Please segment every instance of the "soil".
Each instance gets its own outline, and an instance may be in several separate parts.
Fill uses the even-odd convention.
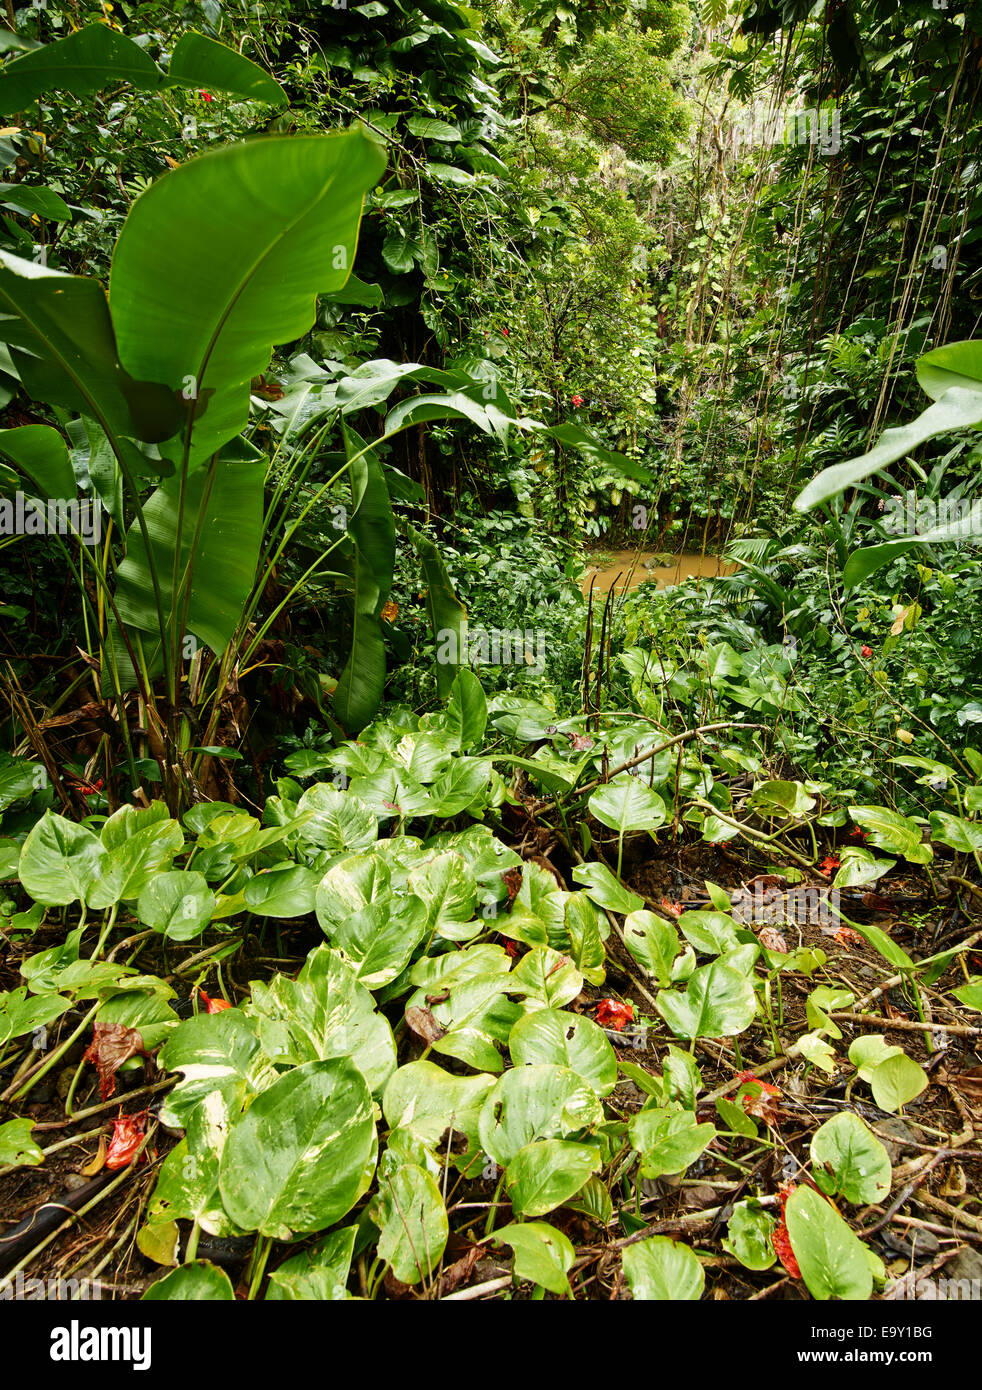
[[[590,560],[582,585],[583,594],[587,595],[592,585],[594,593],[605,593],[615,588],[618,592],[634,589],[647,582],[654,582],[657,588],[661,589],[690,580],[697,580],[733,573],[736,566],[712,555],[696,553],[684,553],[674,557],[671,564],[655,563],[665,559],[664,553],[627,550],[603,551]]]

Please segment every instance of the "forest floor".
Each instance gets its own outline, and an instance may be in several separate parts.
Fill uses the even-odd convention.
[[[801,1284],[777,1264],[757,1272],[748,1269],[723,1246],[733,1202],[759,1196],[762,1207],[779,1215],[782,1185],[802,1181],[815,1129],[844,1108],[861,1115],[886,1148],[894,1169],[891,1195],[848,1215],[852,1227],[884,1261],[895,1297],[911,1296],[911,1284],[939,1272],[946,1278],[982,1278],[982,1156],[977,1131],[982,1103],[978,1016],[939,992],[962,979],[961,968],[921,993],[921,1008],[864,940],[839,922],[787,923],[781,883],[723,846],[652,846],[650,842],[625,865],[624,880],[658,910],[671,913],[710,906],[705,881],[723,886],[751,931],[769,930],[769,948],[821,947],[828,957],[822,976],[852,993],[850,1008],[831,1015],[843,1035],[837,1054],[861,1034],[880,1033],[925,1067],[931,1084],[897,1116],[882,1112],[848,1066],[828,1075],[787,1050],[809,1026],[804,1002],[815,981],[787,975],[776,1018],[781,1053],[759,1021],[738,1040],[698,1041],[693,1055],[703,1076],[697,1118],[718,1121],[715,1100],[733,1096],[745,1074],[767,1082],[767,1091],[747,1107],[747,1136],[716,1140],[683,1177],[660,1178],[627,1192],[609,1222],[563,1207],[549,1218],[577,1247],[577,1296],[605,1300],[624,1297],[619,1252],[642,1232],[680,1237],[698,1253],[706,1272],[706,1298],[737,1300],[808,1298]],[[68,1120],[64,1100],[86,1044],[82,1039],[32,1093],[20,1112],[35,1120],[35,1138],[49,1153],[43,1167],[17,1169],[0,1183],[0,1274],[34,1250],[24,1278],[99,1278],[102,1298],[136,1299],[164,1272],[136,1241],[160,1163],[176,1139],[157,1127],[143,1162],[114,1174],[102,1167],[110,1122],[119,1113],[154,1112],[166,1085],[148,1057],[143,1073],[118,1073],[119,1092],[101,1102],[93,1070],[87,1067]],[[961,898],[936,898],[927,875],[912,869],[880,880],[876,892],[842,892],[842,909],[853,921],[876,923],[916,959],[962,943],[982,925],[982,890],[973,887]],[[530,1290],[513,1288],[508,1268],[480,1231],[496,1183],[456,1179],[447,1198],[452,1230],[440,1270],[425,1290],[385,1281],[389,1298],[522,1298]],[[606,1029],[620,1059],[647,1074],[659,1074],[671,1037],[635,964],[612,931],[604,986],[586,987],[571,1009],[594,1016],[601,998],[628,1002],[635,1018],[620,1030]],[[225,964],[224,983],[230,999],[244,1001],[250,980],[296,971],[319,936],[315,925],[284,922],[275,959],[266,942],[247,936],[240,953]],[[202,1233],[197,1256],[221,1264],[241,1291],[252,1239],[217,1240]],[[644,1087],[627,1076],[609,1099],[615,1112],[628,1119],[645,1100]],[[8,944],[0,957],[0,989],[16,986],[21,949]],[[186,992],[172,960],[148,953],[139,961]],[[29,951],[60,941],[60,930],[40,931]],[[419,1045],[409,1034],[400,1047],[400,1063]],[[65,1207],[86,1208],[78,1220],[66,1215]],[[188,999],[174,1002],[181,1015],[192,1009]],[[969,952],[967,965],[978,972],[982,961]]]

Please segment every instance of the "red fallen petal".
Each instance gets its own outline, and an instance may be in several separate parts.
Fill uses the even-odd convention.
[[[849,927],[843,926],[834,935],[834,940],[841,945],[848,948],[850,944],[860,944],[864,941],[861,935]]]
[[[132,1160],[144,1137],[147,1111],[142,1111],[135,1115],[121,1116],[115,1120],[113,1134],[106,1157],[105,1164],[106,1169],[115,1170],[126,1167]]]
[[[861,646],[861,656],[865,659],[869,659],[873,654],[873,649],[866,645]]]
[[[203,990],[199,990],[199,996],[204,1002],[207,1014],[213,1014],[232,1007],[230,1003],[223,999],[213,999]]]
[[[616,1031],[621,1032],[627,1023],[633,1021],[634,1016],[632,1004],[623,1003],[610,999],[604,999],[597,1005],[596,1022],[602,1026],[610,1026]]]
[[[796,1279],[801,1279],[801,1272],[790,1242],[790,1238],[784,1218],[784,1214],[782,1209],[781,1223],[771,1234],[772,1244],[780,1262],[789,1276]]]
[[[681,904],[675,903],[663,896],[661,903],[662,908],[673,916],[680,917],[682,910]]]

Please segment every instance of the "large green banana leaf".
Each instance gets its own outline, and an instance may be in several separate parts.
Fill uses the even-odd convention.
[[[144,504],[143,510],[160,588],[160,609],[156,600],[141,529],[134,522],[127,535],[126,556],[118,569],[115,599],[120,618],[127,627],[152,635],[152,641],[143,643],[151,675],[161,668],[159,611],[168,623],[179,615],[186,585],[182,583],[190,563],[187,631],[221,654],[233,634],[255,580],[262,530],[265,459],[251,462],[216,458],[209,466],[188,477],[185,488],[178,567],[178,599],[173,592],[174,557],[178,546],[180,476],[168,477]],[[129,684],[129,662],[119,659]]]
[[[153,380],[137,381],[121,368],[104,290],[98,280],[70,275],[0,252],[0,341],[9,345],[12,361],[27,392],[36,399],[94,417],[110,435],[126,434],[148,442],[160,442],[174,435],[186,413],[174,392]]]
[[[467,616],[465,607],[456,596],[437,547],[429,538],[407,522],[404,530],[420,556],[427,589],[427,605],[432,631],[439,650],[441,633],[454,632],[457,661],[445,662],[438,660],[436,666],[437,693],[443,700],[448,697],[459,669],[467,665]]]
[[[47,425],[29,425],[0,431],[0,454],[12,461],[34,486],[33,490],[40,499],[57,498],[70,499],[76,496],[76,483],[64,440],[57,430]]]
[[[273,345],[300,338],[315,320],[316,294],[341,289],[353,263],[363,199],[385,168],[385,154],[367,135],[355,130],[334,135],[262,138],[207,153],[161,178],[134,203],[122,231],[113,258],[109,298],[121,359],[133,373],[168,384],[196,406],[189,454],[194,467],[246,428],[251,380],[268,366]]]
[[[176,44],[166,76],[140,45],[104,23],[94,23],[8,63],[0,74],[0,113],[18,112],[34,100],[56,90],[83,96],[122,82],[143,91],[170,85],[211,88],[249,99],[280,105],[287,101],[281,86],[267,73],[237,51],[192,31],[183,35]]]
[[[353,509],[348,528],[354,544],[354,616],[351,651],[333,697],[337,717],[349,732],[357,733],[371,721],[381,704],[385,675],[385,654],[380,615],[391,588],[395,561],[395,525],[384,474],[374,451],[365,451],[365,443],[352,429],[342,428],[350,469]]]

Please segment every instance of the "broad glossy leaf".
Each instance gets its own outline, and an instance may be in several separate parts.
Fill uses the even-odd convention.
[[[886,1149],[859,1117],[848,1111],[843,1111],[823,1123],[812,1137],[810,1151],[814,1175],[818,1186],[829,1196],[842,1196],[847,1201],[857,1205],[881,1201],[891,1190],[891,1165]]]
[[[241,1227],[280,1239],[290,1239],[294,1234],[319,1231],[344,1217],[365,1189],[374,1169],[377,1147],[371,1097],[363,1076],[349,1060],[336,1059],[324,1062],[312,1062],[288,1072],[257,1097],[231,1130],[220,1162],[220,1189],[227,1212]]]
[[[338,718],[349,732],[358,733],[374,718],[382,699],[385,675],[385,655],[380,616],[391,587],[395,560],[395,526],[388,490],[379,460],[373,450],[366,450],[363,439],[345,425],[341,426],[349,468],[353,504],[348,529],[354,548],[354,610],[351,650],[335,691],[334,703]]]
[[[735,1204],[729,1220],[727,1236],[722,1240],[723,1247],[738,1259],[745,1268],[759,1271],[771,1268],[777,1259],[771,1237],[777,1223],[754,1199],[746,1199]]]
[[[631,1142],[641,1155],[641,1175],[653,1179],[664,1175],[684,1172],[705,1150],[715,1137],[716,1131],[711,1123],[698,1124],[692,1110],[643,1109],[631,1119],[628,1129]]]
[[[187,31],[181,35],[174,48],[168,70],[168,81],[182,86],[227,92],[243,98],[279,105],[288,103],[286,94],[275,79],[238,51],[193,31]]]
[[[161,1107],[161,1121],[170,1127],[185,1128],[188,1117],[197,1105],[214,1091],[220,1091],[230,1112],[236,1115],[249,1096],[256,1094],[273,1080],[275,1073],[268,1060],[261,1052],[255,1028],[238,1009],[230,1009],[214,1014],[202,1014],[182,1022],[158,1053],[158,1063],[162,1070],[182,1072],[181,1080],[165,1097]]]
[[[821,502],[826,501],[909,453],[934,436],[982,423],[982,390],[977,383],[969,387],[954,385],[910,424],[885,430],[878,444],[865,454],[826,469],[810,482],[795,499],[794,506],[797,511],[806,511]]]
[[[874,1068],[870,1082],[874,1098],[881,1109],[891,1112],[899,1111],[928,1087],[928,1077],[923,1068],[904,1053],[887,1058]]]
[[[664,987],[672,984],[671,969],[680,949],[680,943],[678,933],[674,925],[666,919],[644,909],[630,912],[624,922],[624,942],[637,962]]]
[[[953,996],[965,1006],[974,1010],[982,1011],[982,976],[974,975],[965,984],[952,991]]]
[[[35,493],[42,501],[49,498],[72,499],[76,496],[77,485],[64,440],[58,431],[47,425],[28,425],[10,429],[0,429],[0,454],[13,462],[34,486]]]
[[[93,23],[52,43],[47,44],[7,64],[0,75],[0,111],[8,113],[21,111],[36,98],[55,90],[67,91],[75,95],[86,95],[122,81],[140,90],[156,88],[162,78],[161,71],[141,46],[117,30],[102,23]]]
[[[652,1301],[698,1301],[702,1295],[705,1279],[701,1264],[689,1247],[661,1236],[651,1236],[625,1248],[622,1260],[624,1275],[635,1300]]]
[[[192,160],[160,178],[134,203],[117,242],[110,280],[109,299],[122,361],[134,372],[183,392],[207,407],[194,423],[193,458],[201,460],[241,433],[248,418],[251,379],[267,368],[273,345],[299,339],[314,323],[316,294],[342,288],[353,263],[363,196],[381,174],[386,158],[378,146],[359,130],[332,135],[276,137],[229,144]]]
[[[545,1063],[570,1069],[588,1083],[600,1097],[610,1094],[617,1082],[617,1061],[611,1045],[600,1028],[589,1018],[552,1009],[541,1009],[525,1015],[515,1024],[509,1039],[509,1048],[514,1066]]]
[[[47,187],[13,183],[0,183],[0,205],[53,221],[70,221],[72,217],[71,209],[53,190]]]
[[[37,1121],[32,1118],[16,1118],[0,1124],[0,1167],[23,1167],[38,1166],[44,1162],[44,1153],[31,1136],[31,1131]]]
[[[483,929],[484,923],[475,921],[477,906],[476,883],[472,872],[462,854],[451,851],[437,856],[409,874],[408,889],[423,901],[427,910],[427,931],[445,939],[453,941],[469,940]]]
[[[454,680],[447,709],[448,725],[453,732],[455,751],[464,751],[479,744],[483,738],[487,722],[487,701],[482,687],[476,675],[467,668],[461,668]]]
[[[137,899],[158,874],[170,868],[176,855],[184,848],[184,833],[176,820],[156,818],[117,845],[108,849],[98,880],[89,892],[89,905],[96,909],[104,909],[120,901],[131,902]]]
[[[816,804],[815,799],[799,781],[771,780],[756,785],[747,803],[748,807],[765,816],[772,817],[778,815],[797,817],[807,814]]]
[[[285,864],[260,871],[247,882],[243,891],[244,901],[250,910],[260,915],[276,918],[291,918],[304,916],[313,912],[318,876],[310,870],[299,865]]]
[[[25,839],[20,857],[18,875],[24,888],[36,901],[49,905],[65,905],[78,900],[84,900],[98,881],[105,863],[106,851],[97,837],[86,827],[74,823],[47,810]]]
[[[890,852],[901,854],[912,863],[928,863],[934,857],[930,845],[922,843],[921,827],[911,819],[882,806],[849,806],[849,812],[857,824],[869,833],[869,838],[872,845]]]
[[[441,645],[440,635],[446,633],[453,634],[453,641],[444,646],[455,658],[449,661],[437,659],[436,673],[437,692],[441,699],[449,698],[458,669],[466,665],[465,655],[467,651],[466,626],[467,622],[466,611],[454,591],[438,548],[431,539],[408,523],[404,523],[405,532],[419,555],[426,585],[427,609],[432,634],[439,653]]]
[[[963,817],[951,815],[945,812],[933,811],[929,815],[932,840],[940,842],[961,853],[975,854],[982,850],[982,825]]]
[[[872,1273],[865,1249],[848,1225],[829,1203],[809,1186],[802,1184],[791,1194],[786,1206],[785,1217],[792,1248],[811,1297],[821,1301],[836,1298],[847,1300],[868,1300],[872,1291]]]
[[[312,813],[310,820],[300,828],[300,836],[303,841],[336,854],[349,850],[365,849],[374,844],[378,837],[378,822],[372,810],[350,790],[343,792],[329,783],[317,783],[304,792],[297,805],[298,814]]]
[[[316,890],[316,909],[319,922],[332,943],[351,961],[359,978],[368,988],[376,988],[393,980],[403,969],[426,932],[427,916],[425,904],[413,894],[407,897],[392,894],[389,872],[379,855],[351,855],[328,871]]]
[[[180,426],[185,411],[172,389],[153,381],[134,380],[120,364],[113,324],[102,285],[95,279],[70,275],[0,252],[0,342],[6,343],[25,389],[33,398],[94,417],[108,430],[153,443],[169,438]]]
[[[953,386],[977,390],[982,389],[982,346],[977,340],[964,340],[946,344],[923,355],[916,362],[916,372],[918,381],[925,393],[934,400],[939,400],[942,395]]]
[[[712,911],[688,911],[681,914],[678,920],[679,929],[689,942],[702,954],[721,955],[736,949],[740,944],[737,937],[737,925],[728,913]]]
[[[176,551],[180,579],[190,567],[187,629],[219,655],[224,651],[241,617],[243,606],[255,581],[262,531],[265,464],[217,460],[189,477],[182,488],[180,473],[166,479],[142,505],[161,597],[158,609],[147,551],[140,526],[134,521],[127,534],[127,554],[117,570],[116,603],[124,625],[151,635],[150,643],[144,643],[151,665],[159,661],[159,613],[176,621],[186,588],[181,583],[175,596],[173,581]]]
[[[236,1301],[231,1282],[224,1270],[207,1261],[195,1261],[180,1266],[152,1285],[142,1296],[142,1301]]]
[[[433,1043],[433,1051],[460,1059],[476,1069],[498,1073],[503,1065],[498,1046],[506,1042],[522,1012],[521,1006],[508,1000],[505,995],[512,982],[506,973],[467,977],[451,987],[449,999],[433,1005],[432,1011],[437,1023],[447,1032]],[[412,997],[418,1007],[421,997],[425,1003],[424,995]]]
[[[890,1057],[901,1055],[904,1050],[898,1046],[889,1045],[883,1035],[864,1035],[855,1039],[850,1045],[848,1051],[849,1060],[856,1066],[861,1079],[869,1082],[876,1067]]]
[[[606,918],[585,893],[574,893],[566,896],[564,933],[562,939],[557,939],[556,934],[550,932],[550,944],[561,946],[587,981],[595,985],[601,984],[605,977],[605,952],[603,941],[609,934],[609,925]]]
[[[592,861],[575,867],[572,871],[572,877],[575,882],[583,885],[588,895],[600,906],[623,914],[639,912],[644,906],[644,900],[621,883],[606,866],[596,861]]]
[[[638,779],[630,777],[625,781],[610,783],[594,792],[589,798],[588,807],[591,814],[604,825],[620,834],[635,830],[652,831],[665,824],[667,813],[664,800],[657,792],[641,783]]]
[[[420,1166],[404,1163],[379,1181],[381,1230],[378,1245],[379,1257],[388,1262],[396,1278],[411,1285],[430,1278],[439,1264],[449,1235],[449,1223],[443,1198],[434,1178]]]
[[[141,891],[137,907],[137,916],[143,924],[177,941],[188,941],[199,935],[209,923],[217,907],[217,900],[206,880],[200,873],[192,870],[157,874]]]
[[[752,982],[746,977],[718,960],[697,970],[689,978],[685,992],[681,994],[663,990],[657,995],[656,1006],[676,1036],[685,1038],[734,1036],[745,1030],[753,1020],[757,1008]]]
[[[20,1037],[52,1022],[72,1007],[71,1000],[56,993],[28,993],[27,986],[20,986],[14,990],[0,994],[0,1045],[11,1038]],[[40,990],[44,987],[39,978],[29,976],[32,990]]]
[[[401,1066],[388,1081],[383,1098],[383,1113],[391,1129],[406,1129],[428,1148],[434,1148],[449,1128],[471,1137],[477,1135],[479,1113],[486,1097],[495,1084],[494,1076],[486,1074],[471,1076],[455,1075],[427,1059]]]
[[[557,1139],[547,1139],[529,1144],[519,1150],[506,1166],[505,1187],[515,1212],[530,1217],[543,1215],[553,1210],[578,1192],[590,1177],[603,1166],[602,1155],[594,1146]]]
[[[446,771],[433,784],[431,790],[432,813],[440,817],[449,819],[465,811],[476,813],[483,811],[488,804],[489,784],[492,773],[491,759],[464,756],[453,759]]]
[[[570,958],[543,945],[528,952],[521,960],[513,972],[513,979],[526,988],[526,1007],[538,1006],[559,1009],[573,1000],[582,990],[583,976],[575,967]]]
[[[186,1122],[186,1136],[164,1158],[149,1204],[148,1215],[152,1222],[184,1220],[196,1221],[206,1231],[219,1237],[239,1234],[240,1230],[225,1211],[218,1188],[220,1160],[227,1141],[231,1119],[227,1102],[219,1091],[205,1097],[190,1113]]]
[[[340,1057],[348,1057],[363,1075],[372,1093],[379,1093],[394,1070],[396,1062],[395,1044],[388,1021],[377,1011],[372,993],[359,982],[352,966],[324,944],[311,951],[296,980],[278,973],[268,985],[253,982],[249,1014],[259,1019],[259,1032],[265,1053],[278,1062],[297,1064]]]
[[[567,1275],[575,1260],[575,1249],[567,1237],[547,1223],[530,1221],[519,1224],[511,1224],[494,1233],[494,1244],[510,1246],[514,1252],[513,1271],[515,1280],[528,1280],[558,1295],[572,1296]]]
[[[504,1074],[485,1098],[480,1116],[479,1135],[482,1148],[499,1166],[506,1167],[522,1148],[534,1141],[549,1138],[562,1138],[602,1123],[603,1113],[598,1096],[591,1086],[570,1069],[548,1064],[515,1067]]]
[[[276,1301],[348,1301],[352,1296],[346,1288],[358,1227],[352,1226],[335,1231],[313,1246],[287,1259],[271,1273],[265,1299]]]

